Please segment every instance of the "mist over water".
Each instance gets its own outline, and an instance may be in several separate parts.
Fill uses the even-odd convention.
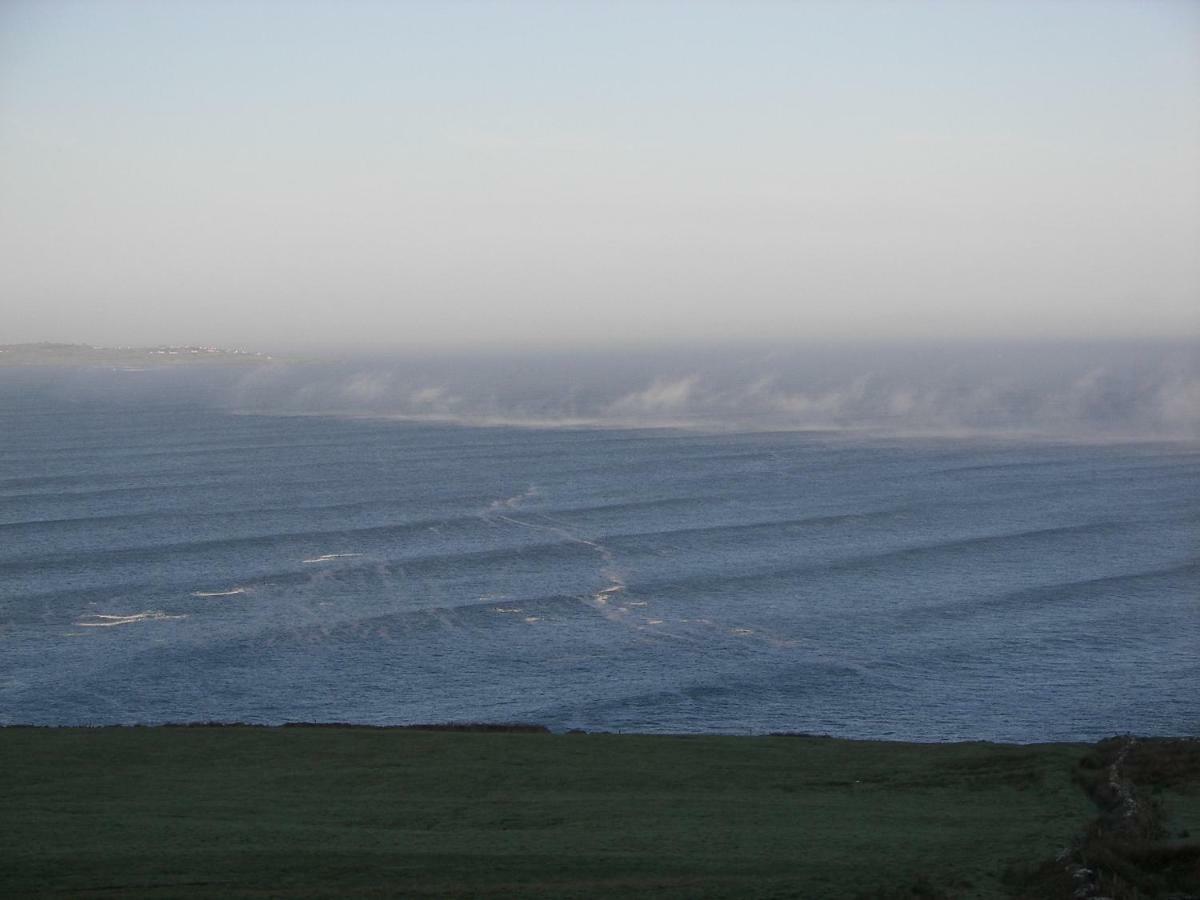
[[[1159,341],[1119,343],[829,344],[783,348],[760,345],[636,349],[606,348],[489,352],[312,354],[260,366],[70,372],[24,372],[25,382],[71,402],[194,403],[231,412],[290,415],[310,414],[393,417],[475,425],[689,427],[741,430],[850,429],[919,434],[1004,433],[1066,438],[1200,438],[1200,343]]]

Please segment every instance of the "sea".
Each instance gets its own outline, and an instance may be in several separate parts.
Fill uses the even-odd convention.
[[[809,403],[770,401],[784,422],[661,421],[691,403],[738,405],[727,388],[702,396],[703,376],[676,373],[612,389],[608,400],[571,388],[572,416],[526,405],[505,418],[494,390],[474,416],[445,414],[467,408],[462,389],[390,373],[342,367],[303,389],[300,372],[223,367],[219,377],[131,369],[0,372],[0,724],[91,725],[199,722],[536,723],[558,730],[677,733],[804,733],[901,740],[1087,741],[1111,734],[1200,735],[1200,443],[1193,435],[1034,434],[974,427],[907,429],[815,424],[796,412],[830,413],[829,387]],[[330,397],[330,383],[371,404],[314,411],[296,400]],[[891,388],[888,409],[912,410],[920,392]],[[381,407],[379,383],[405,400],[398,413]],[[768,390],[750,379],[742,400]],[[252,391],[287,382],[286,395]]]

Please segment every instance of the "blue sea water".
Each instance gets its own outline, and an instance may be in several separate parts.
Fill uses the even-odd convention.
[[[416,723],[455,721],[532,722],[566,728],[667,732],[808,732],[877,738],[1038,740],[1091,739],[1116,732],[1200,735],[1200,446],[1194,441],[1058,441],[978,436],[895,436],[839,431],[491,427],[336,416],[244,415],[198,403],[19,402],[11,391],[0,411],[0,723],[85,724],[185,721]]]

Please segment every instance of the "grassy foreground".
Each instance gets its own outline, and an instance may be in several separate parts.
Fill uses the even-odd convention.
[[[0,728],[0,896],[342,896],[1003,897],[1013,892],[1013,872],[1050,858],[1084,829],[1097,811],[1077,777],[1087,746],[918,745],[792,737],[566,735],[352,728],[167,727],[82,729]]]

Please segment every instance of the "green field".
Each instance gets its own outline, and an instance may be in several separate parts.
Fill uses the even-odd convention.
[[[1012,871],[1054,857],[1097,813],[1075,774],[1087,746],[920,745],[792,737],[572,735],[350,728],[173,727],[82,729],[0,728],[0,896],[376,896],[749,897],[1010,896]],[[1186,783],[1171,788],[1190,798]]]

